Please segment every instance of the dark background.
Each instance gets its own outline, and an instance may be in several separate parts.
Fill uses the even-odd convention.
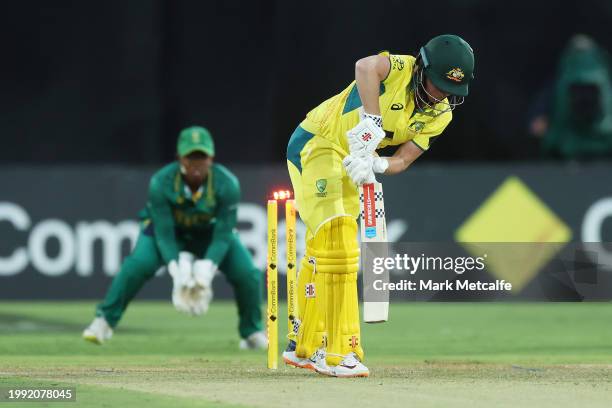
[[[0,161],[27,163],[95,163],[154,164],[172,159],[178,129],[191,124],[207,125],[215,137],[221,161],[235,163],[283,162],[286,140],[307,111],[346,86],[353,78],[355,60],[383,49],[398,53],[413,53],[431,37],[443,33],[457,33],[474,47],[477,62],[474,85],[469,99],[458,110],[443,140],[427,156],[435,160],[486,160],[538,158],[537,143],[526,136],[527,107],[545,82],[554,75],[557,58],[569,38],[576,33],[589,34],[608,51],[612,49],[611,23],[612,1],[548,2],[527,1],[495,2],[479,0],[420,2],[399,1],[233,1],[24,1],[4,3],[0,15],[0,39],[2,46],[0,113]]]

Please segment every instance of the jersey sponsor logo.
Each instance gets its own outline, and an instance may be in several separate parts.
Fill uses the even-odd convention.
[[[392,56],[391,57],[392,69],[395,69],[399,71],[403,70],[405,66],[404,60],[401,57],[394,55]]]
[[[325,179],[318,179],[315,184],[318,191],[316,194],[317,197],[326,197],[327,195],[326,188],[327,184],[327,180]]]
[[[391,110],[402,110],[404,109],[404,105],[401,103],[393,103],[391,107]]]
[[[461,82],[465,76],[461,68],[457,67],[451,70],[446,74],[447,78],[455,82]]]
[[[365,142],[367,142],[371,140],[372,138],[371,132],[370,134],[369,132],[362,135],[362,140]]]
[[[185,227],[194,227],[201,226],[210,222],[213,217],[211,214],[203,213],[197,213],[193,214],[189,212],[178,209],[174,209],[173,213],[176,224]]]

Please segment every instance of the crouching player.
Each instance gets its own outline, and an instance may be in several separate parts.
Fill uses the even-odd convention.
[[[119,272],[114,278],[104,300],[97,306],[95,318],[82,334],[86,340],[100,344],[109,339],[130,302],[142,287],[146,281],[152,278],[161,266],[166,265],[174,285],[172,297],[174,305],[178,310],[193,314],[200,314],[206,311],[212,296],[212,280],[218,268],[223,272],[234,289],[238,308],[240,343],[241,348],[263,349],[267,347],[267,338],[262,329],[262,316],[260,306],[262,293],[261,272],[254,265],[250,254],[241,242],[235,229],[237,221],[237,208],[240,197],[240,187],[237,178],[224,166],[212,163],[215,153],[213,141],[209,132],[200,126],[183,129],[179,136],[177,146],[178,160],[162,168],[151,178],[147,205],[141,213],[142,223],[141,231],[133,252],[125,259]]]
[[[291,333],[289,344],[283,355],[286,364],[311,369],[326,375],[342,377],[369,376],[369,369],[362,363],[364,354],[360,332],[357,286],[359,259],[356,219],[359,213],[358,186],[375,180],[374,173],[397,174],[407,169],[443,131],[451,120],[453,110],[468,93],[468,86],[473,76],[474,62],[473,50],[462,38],[452,35],[442,35],[432,39],[422,48],[417,56],[381,54],[363,58],[356,63],[355,81],[339,94],[327,100],[311,111],[293,133],[287,146],[287,162],[299,212],[307,227],[306,254],[301,263],[298,281],[299,321],[297,333]],[[374,150],[391,145],[400,146],[392,157],[378,157]]]

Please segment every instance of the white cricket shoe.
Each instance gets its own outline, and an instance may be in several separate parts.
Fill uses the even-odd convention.
[[[249,336],[245,339],[241,339],[239,346],[240,350],[264,350],[268,348],[268,341],[266,333],[263,331],[257,331]]]
[[[325,348],[318,348],[315,352],[310,358],[313,370],[320,374],[328,376],[335,376],[333,369],[327,365],[326,358],[326,352]]]
[[[347,354],[340,363],[332,369],[334,374],[333,375],[337,377],[347,378],[354,377],[369,377],[369,370],[366,366],[362,364],[358,357],[355,353],[351,352],[352,353]]]
[[[113,336],[113,330],[108,324],[104,317],[96,317],[92,322],[83,332],[82,337],[86,340],[93,343],[102,345],[106,340],[108,340]]]
[[[297,356],[295,351],[284,351],[282,355],[284,363],[294,367],[307,369],[315,371],[313,363],[310,359],[305,358],[301,358]]]
[[[294,367],[308,369],[314,371],[314,365],[310,359],[298,357],[295,350],[296,348],[296,344],[294,340],[290,340],[288,345],[282,355],[284,363]]]

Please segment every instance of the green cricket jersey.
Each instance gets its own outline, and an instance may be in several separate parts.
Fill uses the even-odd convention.
[[[226,168],[219,164],[213,164],[207,177],[199,191],[193,195],[181,177],[178,161],[167,165],[153,175],[150,183],[148,201],[145,209],[140,213],[145,222],[151,222],[158,248],[165,263],[178,259],[179,247],[177,240],[184,242],[194,239],[211,240],[204,257],[219,265],[227,252],[230,239],[237,222],[237,210],[240,197],[240,187],[238,179]]]

